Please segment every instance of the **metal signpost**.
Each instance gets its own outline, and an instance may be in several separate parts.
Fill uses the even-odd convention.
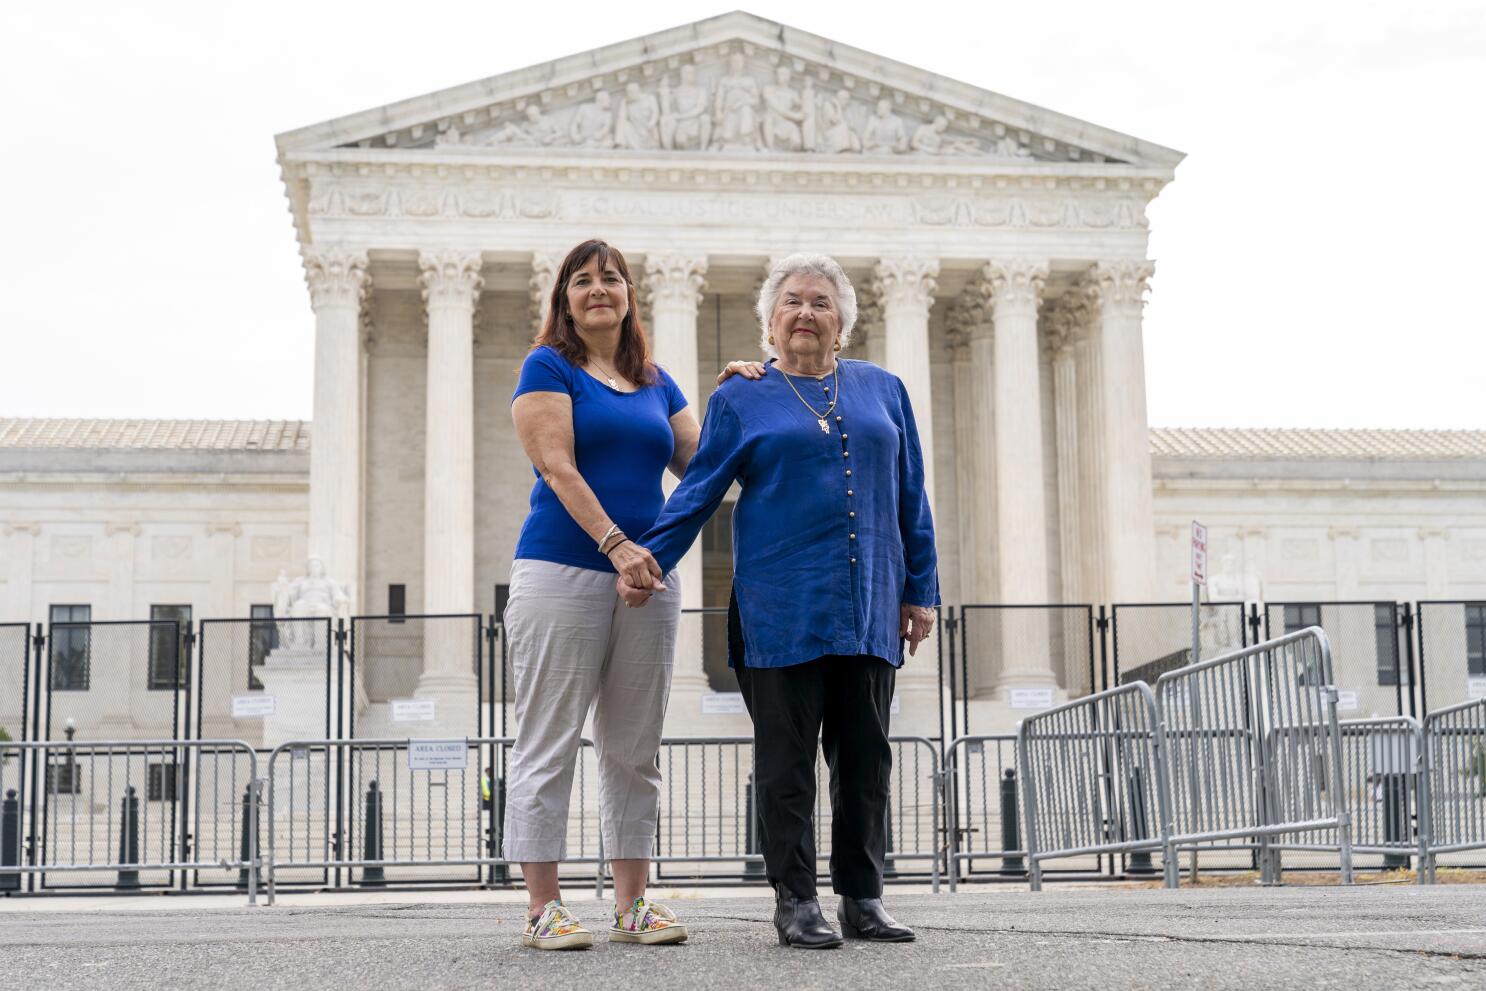
[[[1200,662],[1200,605],[1201,589],[1207,584],[1207,531],[1203,525],[1194,520],[1192,524],[1191,545],[1192,610],[1191,621],[1191,664]]]

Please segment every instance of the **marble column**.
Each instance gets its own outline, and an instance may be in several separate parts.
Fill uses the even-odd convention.
[[[1153,264],[1143,261],[1100,262],[1090,273],[1098,285],[1100,310],[1097,344],[1100,380],[1098,396],[1102,420],[1104,523],[1107,546],[1105,590],[1111,601],[1137,602],[1150,601],[1154,593],[1154,556],[1151,538],[1154,528],[1151,462],[1146,404],[1142,317],[1147,282],[1153,272]]]
[[[999,598],[1002,603],[1040,605],[1049,602],[1046,517],[1038,312],[1048,270],[1044,262],[1019,259],[988,262],[983,271],[983,283],[990,293],[988,302],[994,328],[994,414],[997,554]],[[997,682],[998,695],[1015,686],[1052,686],[1058,681],[1051,667],[1047,613],[1041,610],[1007,610],[1002,620],[1003,644]]]
[[[644,263],[643,296],[647,303],[654,359],[674,378],[699,421],[704,415],[700,401],[697,323],[707,269],[707,256],[673,252],[648,253]],[[678,634],[678,648],[673,678],[673,690],[703,692],[710,688],[703,665],[703,632],[700,614],[684,615]],[[677,571],[682,593],[682,609],[699,609],[703,604],[703,551],[700,538],[678,564]],[[674,490],[677,480],[667,472],[664,485],[667,494]]]
[[[989,377],[976,361],[974,342],[986,321],[984,296],[972,285],[963,292],[947,313],[947,332],[951,353],[956,416],[954,422],[955,481],[959,556],[959,594],[954,598],[963,603],[994,603],[994,530],[987,527],[987,507],[994,507],[994,467],[991,456],[993,440],[990,422],[981,419],[982,400],[989,407]]]
[[[1065,603],[1084,603],[1090,601],[1085,597],[1082,564],[1077,555],[1080,542],[1080,516],[1078,395],[1080,386],[1077,366],[1075,342],[1080,330],[1077,314],[1061,304],[1061,298],[1048,308],[1045,318],[1047,347],[1051,353],[1054,415],[1060,572],[1061,577],[1060,600]]]
[[[903,380],[913,409],[921,445],[925,471],[925,493],[932,511],[935,506],[933,409],[931,391],[931,361],[928,324],[939,272],[938,259],[902,257],[882,259],[875,267],[872,289],[882,311],[883,366]],[[940,702],[935,658],[937,647],[932,637],[919,645],[918,654],[901,668],[897,681],[902,716],[906,724],[926,725],[938,717]],[[844,392],[843,402],[849,403],[851,394]],[[937,627],[933,636],[942,635]]]
[[[474,589],[474,444],[473,355],[475,310],[483,283],[481,255],[474,251],[449,250],[419,254],[420,282],[427,313],[428,337],[425,467],[423,611],[433,614],[469,614],[476,608]],[[424,668],[416,695],[438,699],[437,726],[454,727],[474,719],[475,682],[467,624],[445,621],[430,623],[424,633]]]
[[[934,443],[931,386],[931,361],[928,326],[940,265],[937,259],[901,257],[882,259],[874,269],[873,291],[881,302],[884,340],[883,365],[904,382],[913,410],[922,447],[925,471],[925,488],[932,511],[934,507]]]
[[[304,265],[316,322],[313,400],[313,441],[310,456],[310,500],[309,555],[321,558],[330,574],[350,588],[354,604],[363,602],[362,590],[363,408],[364,355],[361,326],[362,309],[372,288],[366,252],[332,245],[308,247],[304,252]]]

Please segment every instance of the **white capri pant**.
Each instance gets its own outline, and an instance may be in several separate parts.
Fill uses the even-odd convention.
[[[615,590],[615,574],[541,561],[515,560],[504,619],[515,685],[516,738],[508,772],[503,848],[505,859],[515,862],[548,862],[565,860],[571,787],[583,724],[591,706],[594,711],[593,732],[599,770],[599,806],[605,857],[612,859],[649,859],[658,823],[661,775],[656,762],[669,692],[680,607],[679,578],[674,571],[665,577],[667,591],[657,594],[642,608],[628,608]]]

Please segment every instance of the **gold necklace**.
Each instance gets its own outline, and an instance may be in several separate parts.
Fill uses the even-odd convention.
[[[815,417],[820,428],[823,433],[830,434],[828,418],[836,407],[840,395],[839,382],[839,361],[832,371],[834,394],[824,412],[817,412],[813,406],[807,401],[803,397],[794,385],[788,372],[781,368],[786,382],[799,400],[810,412]],[[824,379],[820,375],[817,380]]]

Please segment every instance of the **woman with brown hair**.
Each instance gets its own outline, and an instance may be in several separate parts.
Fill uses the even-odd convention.
[[[548,318],[523,364],[511,407],[516,429],[537,476],[515,554],[504,620],[515,680],[516,741],[511,756],[503,836],[505,857],[521,864],[529,901],[523,944],[544,949],[587,948],[594,938],[562,904],[557,870],[566,853],[568,804],[582,725],[591,707],[599,771],[603,848],[612,865],[617,897],[610,940],[648,944],[684,941],[688,933],[671,912],[645,898],[653,840],[658,828],[660,774],[656,761],[670,683],[681,597],[677,576],[663,574],[650,553],[630,539],[651,527],[663,506],[662,478],[667,468],[681,478],[697,448],[700,426],[677,383],[651,360],[632,278],[622,253],[600,240],[588,240],[571,250],[558,271]],[[657,609],[630,610],[615,592],[616,572],[632,587],[651,591]]]

